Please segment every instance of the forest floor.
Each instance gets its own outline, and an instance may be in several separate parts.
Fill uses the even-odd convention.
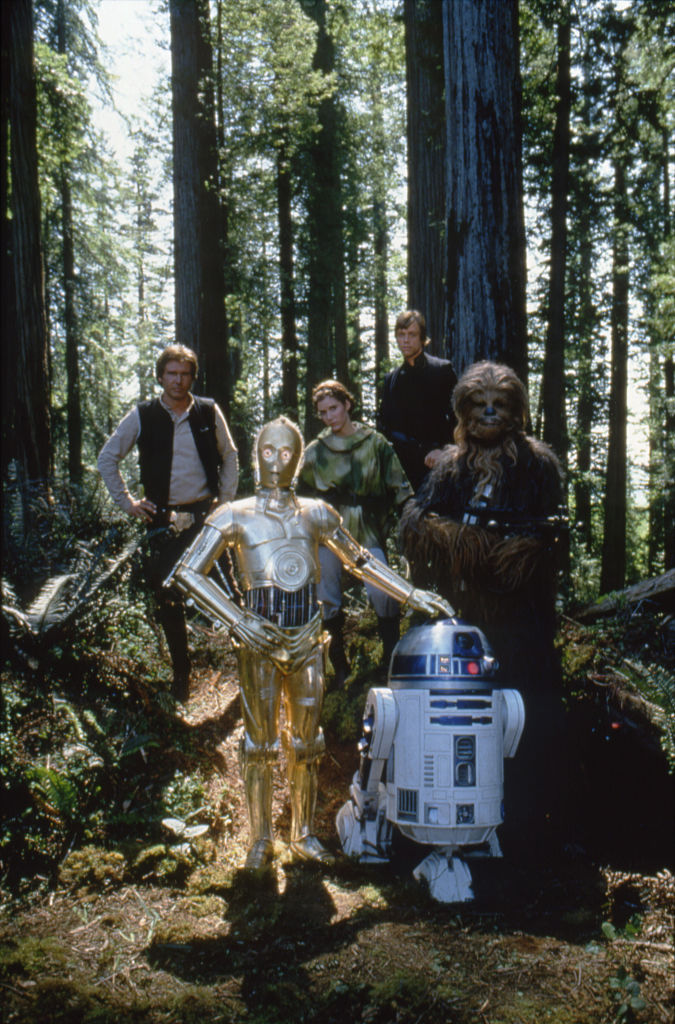
[[[237,751],[242,729],[234,659],[224,651],[221,671],[205,664],[196,671],[189,705],[171,724],[189,736],[190,744],[168,745],[162,756],[189,772],[198,758],[205,784],[205,801],[217,809],[207,837],[194,838],[199,863],[168,843],[146,858],[147,872],[129,876],[123,855],[94,847],[72,853],[63,864],[59,882],[28,900],[7,897],[0,914],[0,988],[2,1021],[38,1024],[103,1024],[197,1022],[362,1022],[366,1024],[597,1024],[634,1021],[667,1024],[674,1019],[673,913],[675,906],[667,807],[662,804],[656,830],[648,790],[661,802],[674,790],[663,758],[651,750],[628,773],[620,746],[583,796],[592,827],[580,843],[572,839],[556,852],[531,850],[525,856],[471,862],[475,900],[460,904],[435,903],[411,872],[426,851],[400,840],[391,863],[359,867],[340,856],[335,820],[358,762],[354,740],[340,743],[327,731],[327,753],[321,764],[316,832],[339,857],[335,868],[291,864],[286,851],[290,809],[282,776],[275,780],[274,812],[279,854],[271,870],[251,877],[241,870],[247,849],[248,829]],[[609,747],[616,739],[608,727],[598,741]]]

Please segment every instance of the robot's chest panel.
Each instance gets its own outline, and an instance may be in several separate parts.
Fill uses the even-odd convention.
[[[246,523],[238,550],[238,563],[248,585],[255,587],[269,582],[286,590],[296,590],[315,580],[318,571],[317,566],[316,542],[312,528],[300,515],[290,513],[281,515],[252,516]]]

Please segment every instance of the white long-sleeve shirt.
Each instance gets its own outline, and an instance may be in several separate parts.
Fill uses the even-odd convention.
[[[168,501],[169,505],[188,504],[209,497],[211,493],[208,484],[206,474],[197,450],[188,418],[192,402],[184,412],[177,413],[170,409],[160,398],[160,402],[171,416],[174,424],[173,451]],[[113,500],[127,513],[130,509],[133,499],[121,474],[120,464],[137,442],[141,428],[139,411],[136,406],[121,421],[100,452],[97,463],[98,470]],[[225,418],[219,407],[215,404],[215,435],[217,448],[222,460],[219,472],[219,488],[218,499],[220,503],[231,501],[236,495],[238,483],[238,455]]]

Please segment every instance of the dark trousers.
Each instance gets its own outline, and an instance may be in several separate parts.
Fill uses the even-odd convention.
[[[163,583],[175,565],[200,532],[212,503],[211,498],[191,505],[159,510],[147,530],[147,544],[144,570],[154,598],[156,616],[164,631],[173,667],[174,677],[188,677],[190,666],[184,600],[180,591],[174,587],[164,587]],[[172,511],[190,511],[194,519],[193,524],[178,533],[171,527],[170,516]]]

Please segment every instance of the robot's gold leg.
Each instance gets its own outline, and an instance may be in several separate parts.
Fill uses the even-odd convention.
[[[253,764],[246,765],[243,773],[251,836],[251,845],[246,860],[246,868],[254,870],[263,867],[273,859],[274,849],[272,826],[272,767],[268,764]]]
[[[323,734],[319,725],[324,691],[323,646],[320,642],[299,670],[284,676],[274,664],[242,646],[238,650],[243,718],[245,731],[240,753],[241,768],[245,789],[250,823],[251,843],[246,863],[246,868],[255,869],[262,867],[272,859],[274,850],[272,820],[272,772],[279,753],[280,705],[283,690],[285,725],[282,738],[287,763],[291,810],[291,852],[296,859],[309,859],[330,865],[335,859],[312,833],[317,796],[317,772],[319,760],[325,748]]]
[[[291,836],[290,847],[295,860],[315,860],[328,865],[335,863],[334,857],[311,832],[316,804],[317,788],[317,765],[313,764],[297,764],[289,770],[289,781],[291,800]]]
[[[265,866],[272,860],[274,853],[272,811],[273,770],[279,756],[278,724],[281,695],[281,682],[274,666],[246,648],[240,647],[237,652],[239,664],[242,708],[245,732],[240,747],[240,768],[243,779],[249,818],[251,842],[245,865],[247,869],[255,870]]]
[[[282,738],[287,763],[291,810],[291,825],[290,846],[293,857],[299,860],[314,860],[326,864],[334,864],[334,857],[320,842],[312,832],[317,798],[318,764],[325,747],[323,733],[319,725],[324,693],[324,644],[319,644],[302,669],[284,680],[284,703],[286,722]]]

